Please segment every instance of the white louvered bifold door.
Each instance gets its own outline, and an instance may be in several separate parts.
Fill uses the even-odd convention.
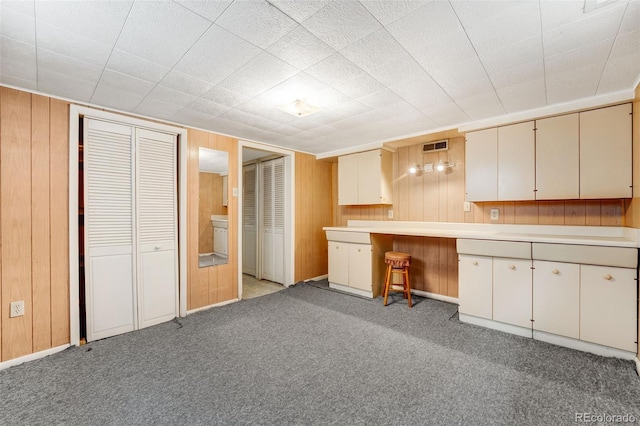
[[[84,176],[86,301],[87,323],[87,340],[91,341],[134,330],[136,313],[136,296],[134,290],[135,267],[134,262],[132,167],[132,127],[89,119],[84,120]]]
[[[256,271],[257,229],[257,182],[256,165],[252,164],[243,167],[243,243],[242,270],[244,274],[256,276]]]
[[[137,181],[137,204],[138,278],[138,310],[139,328],[143,328],[173,319],[177,314],[177,228],[176,153],[177,143],[175,135],[141,129],[136,129],[137,159],[136,163]]]
[[[262,278],[275,282],[284,284],[284,159],[280,158],[261,163],[262,171],[261,189],[262,207],[261,227],[262,231]]]

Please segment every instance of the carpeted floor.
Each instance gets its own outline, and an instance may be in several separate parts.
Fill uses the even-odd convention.
[[[372,301],[333,292],[322,283],[295,285],[280,292],[205,311],[171,322],[74,348],[46,358],[0,371],[0,425],[56,424],[103,425],[163,424],[170,425],[275,425],[288,424],[389,425],[393,424],[472,425],[574,425],[576,413],[596,415],[632,415],[640,422],[640,382],[632,362],[600,357],[461,323],[457,319],[455,305],[421,298],[411,310],[399,296],[388,307],[382,307],[380,298]]]

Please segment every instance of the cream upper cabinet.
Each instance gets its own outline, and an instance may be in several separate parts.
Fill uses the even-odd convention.
[[[579,158],[580,154],[579,141],[579,114],[569,114],[536,121],[536,153],[535,157],[536,175],[536,199],[541,200],[570,199],[576,199],[580,197],[580,191]]]
[[[580,198],[586,199],[605,198],[632,198],[632,107],[629,103],[616,106],[587,111],[580,113]]]
[[[466,137],[465,160],[465,175],[466,201],[493,201],[497,200],[498,194],[498,156],[497,128],[491,128],[489,129],[467,133]]]
[[[392,204],[392,152],[381,149],[358,153],[338,157],[338,205],[347,205]]]
[[[497,128],[498,150],[498,201],[523,200],[535,200],[535,144],[534,121],[511,125]]]

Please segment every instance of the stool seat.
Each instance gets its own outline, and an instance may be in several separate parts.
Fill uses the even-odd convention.
[[[408,272],[411,260],[411,255],[403,252],[390,251],[385,253],[384,261],[387,265],[387,268],[383,292],[384,298],[384,306],[387,306],[388,295],[390,291],[396,291],[403,292],[404,297],[408,302],[408,307],[412,307],[409,276]],[[392,274],[397,273],[402,275],[402,284],[393,285]]]

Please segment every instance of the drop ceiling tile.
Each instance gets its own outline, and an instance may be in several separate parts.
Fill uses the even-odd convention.
[[[178,106],[179,109],[185,107],[193,102],[197,99],[197,96],[181,91],[176,90],[161,85],[155,86],[147,96],[145,100],[148,99],[155,100],[168,103],[170,102]]]
[[[0,36],[0,72],[5,77],[9,76],[30,81],[37,81],[36,62],[36,49],[34,45],[9,38],[4,36]]]
[[[128,111],[132,111],[146,96],[155,87],[152,83],[112,71],[113,70],[105,70],[99,83],[91,99],[91,103]]]
[[[276,107],[293,102],[298,99],[302,99],[314,106],[324,109],[331,108],[336,105],[350,100],[350,98],[342,93],[323,83],[306,73],[300,73],[273,87],[259,96],[258,99],[265,105]]]
[[[481,61],[495,85],[497,81],[493,79],[493,75],[509,74],[509,70],[518,68],[526,64],[534,62],[543,63],[542,36],[536,36],[507,46],[501,49],[483,53],[479,55]],[[529,77],[524,75],[520,77],[520,81]]]
[[[84,102],[89,101],[96,86],[95,81],[88,81],[66,74],[43,68],[38,71],[38,91],[52,95]]]
[[[597,86],[601,76],[604,65],[603,63],[596,64],[575,68],[567,71],[555,74],[546,73],[547,98],[548,103],[552,104],[590,97],[596,95]],[[580,75],[580,79],[575,77]]]
[[[188,109],[193,110],[204,113],[210,118],[223,114],[231,109],[229,106],[218,103],[214,101],[202,98],[199,98],[189,105],[188,104]]]
[[[51,25],[40,21],[37,21],[37,42],[38,48],[48,49],[69,57],[76,58],[100,66],[104,66],[107,62],[112,50],[112,46],[107,44],[97,42],[82,36]]]
[[[350,81],[360,77],[364,74],[363,70],[339,53],[335,53],[319,63],[307,69],[305,73],[328,85],[333,87],[341,84],[345,81]]]
[[[545,72],[554,74],[572,70],[576,68],[598,63],[603,64],[607,59],[611,51],[614,40],[612,37],[593,44],[580,47],[576,49],[551,56],[545,57]]]
[[[489,72],[489,77],[493,84],[497,88],[507,87],[525,81],[532,81],[544,77],[544,60],[540,57],[528,62],[504,68],[495,67],[495,70]]]
[[[121,74],[131,75],[130,76],[154,83],[157,83],[169,72],[170,68],[154,63],[143,58],[131,55],[118,49],[114,49],[110,56],[106,67]]]
[[[220,26],[257,46],[265,49],[292,30],[298,25],[295,21],[282,12],[265,1],[238,1],[230,5],[221,16],[217,19],[216,24]]]
[[[21,13],[21,11],[8,7],[7,2],[0,2],[0,35],[12,38],[19,41],[33,45],[35,45],[35,27],[35,20],[32,13]],[[18,3],[16,2],[8,2],[11,3]]]
[[[261,53],[260,49],[237,36],[214,24],[184,56],[175,67],[176,70],[196,78],[216,84],[232,74],[238,68],[244,65]]]
[[[147,97],[135,108],[134,112],[149,117],[174,121],[178,112],[182,109],[182,107],[172,102],[166,102],[155,98]]]
[[[37,91],[38,89],[36,80],[31,80],[27,79],[17,76],[5,74],[2,71],[2,67],[0,64],[0,83],[11,86],[14,86],[19,88],[23,88],[29,90]]]
[[[413,12],[423,6],[431,2],[431,0],[419,1],[414,0],[406,1],[402,1],[398,0],[394,1],[365,0],[361,1],[363,5],[381,24],[386,25]]]
[[[474,120],[504,115],[506,111],[494,90],[488,92],[476,94],[471,96],[456,99],[456,103],[464,112],[467,116]]]
[[[39,1],[35,1],[36,15],[39,22],[44,22],[55,27],[71,32],[93,41],[109,45],[114,45],[124,25],[133,3],[132,1]]]
[[[266,52],[263,52],[232,75],[219,84],[219,86],[226,89],[240,94],[244,96],[253,97],[258,95],[287,79],[298,72],[294,67]]]
[[[503,48],[512,44],[541,34],[541,21],[538,2],[532,1],[502,2],[481,2],[459,1],[451,4],[476,50],[480,54]]]
[[[296,29],[285,35],[268,48],[268,52],[301,70],[303,70],[321,61],[334,53],[335,50],[299,25]]]
[[[14,0],[3,0],[0,4],[1,13],[4,13],[5,10],[9,10],[17,12],[31,17],[35,17],[35,10],[33,1]]]
[[[507,113],[511,113],[539,108],[547,105],[546,97],[545,84],[544,78],[540,78],[535,80],[524,80],[514,85],[498,88],[497,92],[505,108]]]
[[[570,51],[580,47],[596,43],[602,40],[609,39],[615,37],[621,22],[625,8],[615,7],[603,11],[597,14],[592,14],[585,18],[568,25],[548,31],[543,35],[545,56],[549,56]]]
[[[103,71],[102,67],[75,59],[43,48],[37,49],[38,61],[38,71],[47,70],[77,78],[90,82],[96,85]]]
[[[278,108],[278,107],[267,104],[256,98],[237,106],[235,110],[263,118],[281,124],[287,124],[299,118],[285,112]]]
[[[542,31],[546,32],[587,18],[587,14],[583,14],[584,2],[580,1],[568,1],[542,0],[540,3],[540,10],[542,27]]]
[[[302,23],[305,28],[336,50],[340,50],[349,45],[381,28],[380,24],[359,2],[353,1],[334,1],[314,15]]]
[[[440,85],[445,92],[454,99],[465,97],[487,92],[493,89],[492,85],[485,70],[480,61],[476,56],[460,62],[453,63],[446,67],[435,69],[430,72],[431,77]]]
[[[231,108],[236,106],[249,100],[250,98],[235,92],[233,92],[218,86],[214,87],[202,96],[205,99],[213,101],[219,104],[227,106]]]
[[[397,103],[404,102],[402,98],[388,88],[367,95],[359,98],[358,97],[357,101],[368,107],[373,108],[378,108],[392,105]]]
[[[416,80],[395,85],[390,87],[391,90],[407,102],[419,110],[436,108],[440,104],[446,104],[452,101],[449,95],[428,75],[424,74],[422,77]]]
[[[214,85],[210,83],[187,75],[175,70],[172,70],[165,76],[159,84],[161,86],[189,94],[198,97],[209,91]]]
[[[370,75],[387,87],[416,80],[428,74],[425,71],[411,56],[408,55],[404,58],[400,59],[396,62],[380,63],[376,69],[370,69],[366,70]]]
[[[174,0],[180,5],[187,8],[210,21],[213,22],[226,10],[233,1],[234,0],[217,0],[213,1],[191,0]]]
[[[465,114],[456,103],[450,102],[451,103],[442,104],[435,108],[422,110],[420,111],[440,126],[451,126],[470,121],[470,117]]]
[[[332,112],[339,115],[343,117],[348,117],[364,113],[372,109],[355,100],[351,100],[338,105],[332,109]]]
[[[295,20],[301,22],[310,17],[316,13],[333,0],[307,0],[303,1],[295,0],[270,0],[270,3]]]
[[[386,27],[389,32],[399,43],[403,45],[419,64],[427,70],[444,66],[453,61],[461,61],[476,56],[476,53],[468,39],[453,10],[448,2],[433,2],[419,9],[415,12],[394,22]]]
[[[624,34],[628,32],[632,32],[636,31],[640,29],[640,1],[635,0],[629,2],[624,15],[620,28],[618,32],[619,35]]]
[[[115,47],[130,54],[171,68],[179,60],[210,26],[211,22],[192,12],[172,2],[135,2]]]
[[[264,130],[271,130],[281,125],[281,123],[267,119],[258,115],[251,114],[237,109],[232,109],[219,116],[219,118],[242,124],[255,129]]]
[[[364,72],[360,77],[342,82],[334,86],[338,90],[348,96],[354,98],[362,97],[383,90],[385,86],[375,79]]]
[[[628,32],[618,36],[614,44],[611,54],[606,63],[605,68],[598,89],[598,94],[618,91],[633,88],[638,80],[638,70],[640,70],[640,30],[633,32]]]
[[[189,107],[187,107],[182,109],[175,113],[175,121],[184,123],[188,123],[194,126],[204,128],[209,125],[212,119],[211,114]]]

